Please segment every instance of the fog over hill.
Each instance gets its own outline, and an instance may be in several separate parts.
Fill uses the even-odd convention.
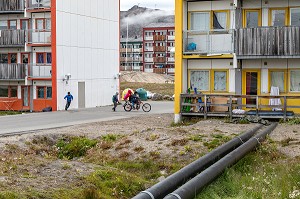
[[[151,9],[135,5],[127,11],[121,11],[120,16],[120,35],[123,35],[123,37],[127,37],[127,22],[128,24],[128,38],[137,36],[139,37],[142,36],[142,28],[147,25],[151,23],[174,23],[174,11],[167,11],[156,9]]]

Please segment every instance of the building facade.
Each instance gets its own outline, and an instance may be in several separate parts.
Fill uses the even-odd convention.
[[[284,1],[276,0],[260,0],[256,1],[248,0],[234,0],[198,1],[180,0],[176,2],[175,14],[176,50],[175,54],[176,60],[176,73],[175,80],[176,84],[175,93],[175,121],[180,120],[180,93],[186,93],[187,88],[192,88],[204,93],[211,94],[264,95],[270,95],[271,87],[274,86],[279,88],[280,95],[291,96],[295,96],[300,94],[300,1],[294,0],[288,0]],[[287,105],[299,104],[299,100],[289,100]],[[254,103],[250,100],[242,102],[248,104]],[[294,109],[296,113],[300,111],[299,109]]]
[[[1,0],[0,5],[0,97],[0,110],[21,110],[40,111],[44,108],[51,106],[53,110],[63,110],[65,105],[64,96],[70,91],[75,98],[70,108],[79,108],[92,107],[111,104],[111,95],[119,89],[119,82],[118,78],[119,70],[118,64],[119,56],[119,0],[105,0],[100,2],[96,0],[80,0],[76,1],[68,0]]]
[[[144,58],[143,71],[147,72],[151,72],[165,74],[174,74],[175,70],[175,60],[173,54],[174,47],[175,43],[175,31],[174,24],[170,23],[152,23],[143,28],[143,54]]]
[[[142,57],[143,49],[143,41],[141,37],[127,38],[122,37],[120,43],[120,71],[142,71],[143,69],[143,55]]]

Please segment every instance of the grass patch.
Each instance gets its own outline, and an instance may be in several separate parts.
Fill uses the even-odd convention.
[[[189,140],[191,140],[195,142],[198,142],[203,140],[203,137],[207,137],[204,135],[199,134],[197,135],[191,135],[189,138]]]
[[[103,140],[107,142],[111,142],[115,141],[120,137],[122,137],[120,135],[112,134],[106,134],[108,135],[104,135],[100,138]]]
[[[88,150],[95,146],[98,142],[97,140],[93,140],[83,137],[71,137],[73,138],[68,138],[60,139],[56,145],[58,149],[58,156],[61,160],[63,158],[72,159],[76,157],[80,157],[85,155],[87,151]]]
[[[300,124],[300,118],[298,117],[294,117],[296,118],[288,119],[286,123],[290,125],[296,125]]]
[[[197,117],[193,117],[189,118],[183,118],[183,120],[182,121],[178,123],[173,122],[169,125],[172,127],[176,127],[187,126],[195,124],[199,122],[200,120],[201,122],[201,118]]]
[[[281,154],[277,150],[272,144],[267,144],[258,149],[256,152],[252,152],[245,157],[232,167],[228,169],[216,180],[211,184],[202,190],[202,192],[195,199],[240,198],[262,198],[266,199],[283,198],[291,198],[292,194],[295,194],[295,190],[299,190],[300,174],[299,172],[300,168],[299,159],[287,159]],[[293,198],[299,198],[299,196]]]
[[[0,116],[10,115],[14,115],[23,114],[21,112],[15,111],[0,111]]]
[[[280,142],[282,147],[284,147],[290,145],[290,142],[295,141],[298,139],[288,138],[286,139],[285,139]]]
[[[144,89],[149,91],[153,93],[158,93],[164,95],[168,95],[173,96],[174,92],[174,84],[166,84],[150,83],[132,82],[121,82],[120,85],[121,92],[127,88],[131,88],[131,89],[135,90],[139,88],[144,88]]]
[[[211,141],[205,142],[202,144],[205,146],[210,150],[211,150],[230,140],[230,137],[222,135],[223,134],[216,134],[212,135],[213,139]]]

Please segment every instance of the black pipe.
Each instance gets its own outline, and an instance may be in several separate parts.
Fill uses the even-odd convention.
[[[267,128],[263,131],[259,133],[255,136],[239,147],[205,170],[195,177],[182,186],[177,189],[172,193],[171,193],[163,199],[191,199],[196,197],[203,188],[203,187],[207,185],[211,182],[218,176],[227,168],[231,166],[242,158],[248,153],[254,149],[260,142],[265,139],[265,136],[275,129],[278,123],[273,123]]]
[[[154,185],[146,190],[141,192],[131,199],[161,199],[169,193],[173,191],[188,180],[196,175],[203,170],[208,167],[227,154],[231,151],[245,142],[251,138],[263,125],[259,124],[252,129],[246,132],[241,135],[234,138],[228,142],[222,145],[195,161],[184,167],[178,171],[168,177],[162,181]]]

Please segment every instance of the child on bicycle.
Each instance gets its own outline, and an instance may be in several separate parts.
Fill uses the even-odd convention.
[[[137,91],[135,91],[133,95],[131,95],[130,99],[129,99],[132,104],[132,108],[135,109],[135,106],[134,106],[136,103],[136,109],[138,109],[138,104],[139,96]]]

